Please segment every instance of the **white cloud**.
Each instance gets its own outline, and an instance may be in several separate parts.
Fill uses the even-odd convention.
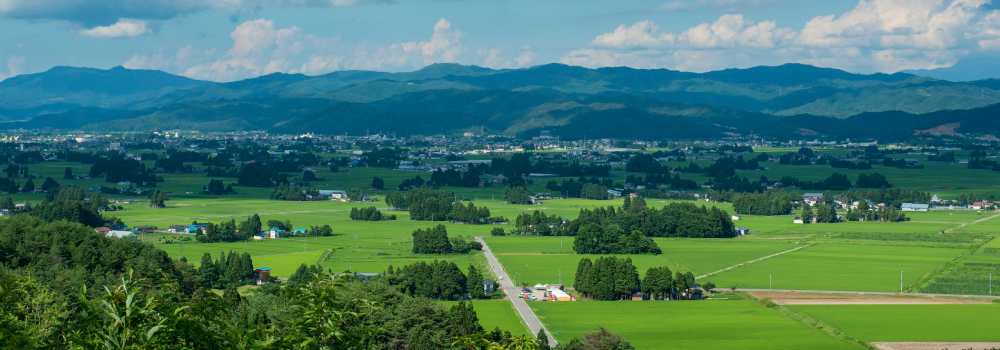
[[[135,37],[150,34],[153,32],[151,28],[147,27],[147,23],[141,20],[125,19],[121,19],[112,25],[104,26],[99,26],[89,29],[81,30],[77,31],[78,34],[86,36],[102,38],[127,37]]]
[[[591,67],[615,65],[652,66],[679,69],[705,70],[791,62],[810,63],[862,72],[893,71],[915,68],[933,68],[954,63],[958,58],[973,52],[1000,51],[1000,10],[987,10],[988,0],[861,0],[854,9],[840,15],[819,16],[810,20],[799,30],[779,27],[775,21],[753,21],[742,14],[725,14],[713,22],[696,25],[678,33],[660,32],[656,23],[647,20],[628,25],[622,24],[611,32],[598,35],[591,41],[589,48],[572,50],[561,62],[576,62]],[[675,2],[661,6],[660,10],[679,10],[747,3],[734,0],[700,0],[693,2]]]
[[[441,18],[434,26],[431,38],[427,41],[397,43],[387,46],[378,46],[360,45],[354,54],[354,58],[345,62],[345,68],[354,69],[391,69],[403,67],[420,67],[435,63],[458,63],[463,60],[469,51],[461,42],[465,34],[461,30],[454,28],[448,20]]]
[[[214,49],[200,49],[189,46],[180,49],[174,54],[166,54],[162,50],[154,54],[134,55],[123,63],[124,67],[134,69],[158,69],[175,72],[192,78],[219,81],[233,81],[278,72],[310,74],[322,74],[341,69],[385,70],[418,69],[430,64],[444,62],[483,65],[500,68],[524,67],[535,59],[535,53],[522,48],[514,59],[506,58],[499,49],[489,49],[471,50],[463,45],[464,32],[456,28],[446,19],[442,18],[435,23],[428,40],[403,42],[387,45],[373,45],[365,43],[354,45],[341,44],[339,37],[319,37],[306,33],[299,27],[277,28],[272,20],[262,19],[246,21],[238,25],[230,34],[232,46],[218,55]]]
[[[536,57],[535,53],[526,49],[527,45],[522,46],[522,51],[518,56],[511,60],[506,58],[503,54],[502,50],[495,48],[481,50],[477,53],[481,56],[485,55],[486,57],[481,65],[488,68],[499,69],[522,68],[533,62]]]
[[[9,58],[6,65],[7,69],[7,72],[0,71],[0,81],[6,80],[8,78],[16,76],[24,72],[23,71],[22,67],[25,61],[25,57],[17,56],[16,54],[12,54]]]

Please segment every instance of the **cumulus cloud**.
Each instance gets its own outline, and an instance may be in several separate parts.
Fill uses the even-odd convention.
[[[463,31],[453,27],[448,20],[441,18],[434,26],[431,38],[426,41],[397,43],[387,46],[378,46],[374,47],[363,45],[356,50],[353,59],[345,61],[345,67],[352,69],[390,69],[402,67],[410,67],[423,66],[435,63],[458,63],[469,50],[460,41],[465,35]]]
[[[501,50],[493,48],[474,50],[463,45],[462,40],[466,34],[443,17],[434,24],[429,39],[421,41],[409,41],[386,45],[373,45],[365,43],[350,45],[341,43],[339,37],[319,37],[306,33],[300,27],[276,28],[273,20],[261,19],[246,21],[238,25],[230,34],[233,46],[219,53],[214,49],[199,49],[189,45],[172,54],[161,51],[151,54],[137,54],[128,59],[122,66],[132,69],[157,69],[175,72],[192,78],[219,81],[231,81],[279,72],[317,75],[341,69],[385,70],[416,69],[434,63],[451,63],[474,64],[497,68],[514,68],[523,67],[534,61],[535,55],[528,46],[507,55]]]
[[[7,68],[7,72],[0,71],[0,81],[6,80],[6,79],[23,73],[22,67],[25,61],[25,57],[18,56],[15,54],[13,54],[8,57],[6,68]]]
[[[779,27],[775,21],[755,21],[742,14],[724,14],[711,23],[703,23],[677,33],[660,31],[656,23],[648,20],[628,25],[624,23],[611,32],[597,35],[586,48],[570,52],[560,61],[593,67],[614,65],[653,66],[680,69],[705,70],[786,62],[801,62],[864,72],[940,67],[952,64],[958,58],[971,53],[1000,50],[1000,11],[988,9],[989,0],[861,0],[854,9],[843,14],[814,17],[798,30]],[[699,1],[694,2],[672,3],[664,6],[677,10],[723,3],[727,1]]]
[[[80,30],[76,33],[86,36],[103,38],[122,37],[135,37],[153,33],[152,29],[148,27],[145,21],[129,19],[121,19],[112,25],[104,26],[98,26],[90,29]]]

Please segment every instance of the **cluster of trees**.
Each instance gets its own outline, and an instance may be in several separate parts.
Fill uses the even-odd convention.
[[[320,181],[324,179],[322,179],[316,176],[314,172],[310,170],[304,170],[302,174],[301,181],[305,182],[312,181]]]
[[[856,187],[861,188],[891,188],[892,186],[884,176],[878,173],[865,174],[859,174],[858,179],[855,184]]]
[[[640,280],[636,267],[632,263],[631,258],[620,258],[611,256],[609,257],[599,257],[593,262],[588,258],[581,259],[576,272],[574,286],[575,290],[584,296],[599,300],[626,300],[641,289]]]
[[[763,193],[733,193],[730,200],[732,202],[734,211],[738,214],[763,215],[786,215],[790,213],[792,209],[791,198],[784,190],[768,190]]]
[[[474,187],[479,187],[480,183],[480,178],[478,174],[471,170],[463,173],[456,170],[438,170],[431,173],[431,182],[436,186]]]
[[[46,200],[34,206],[25,201],[25,207],[21,211],[47,222],[53,222],[61,220],[80,223],[92,227],[98,227],[110,224],[120,224],[121,220],[114,218],[106,218],[101,215],[100,208],[108,205],[108,201],[96,194],[92,195],[85,200],[85,195],[83,189],[76,187],[53,189],[46,193]],[[4,204],[13,207],[13,200]]]
[[[572,198],[579,198],[599,200],[609,199],[610,195],[607,188],[611,185],[611,180],[606,178],[603,184],[595,178],[581,178],[577,180],[571,179],[558,183],[551,181],[547,184],[546,188],[552,191],[560,191],[565,197]]]
[[[205,170],[207,176],[212,177],[228,177],[239,178],[241,174],[241,169],[239,168],[212,167],[210,167]]]
[[[253,264],[250,254],[246,252],[239,254],[230,250],[228,255],[224,252],[220,253],[218,260],[213,260],[210,254],[207,252],[203,254],[197,272],[201,280],[201,287],[206,288],[223,289],[231,287],[237,287],[253,283]]]
[[[625,232],[638,231],[646,236],[659,237],[727,238],[735,235],[734,227],[730,215],[716,207],[708,208],[704,206],[699,207],[692,203],[671,203],[658,210],[654,208],[647,207],[644,199],[639,197],[632,199],[626,198],[623,206],[618,209],[610,206],[605,208],[599,207],[592,209],[581,209],[579,217],[575,220],[570,221],[565,228],[565,235],[577,235],[581,227],[591,224],[598,224],[602,226],[616,224]]]
[[[5,168],[5,172],[8,178],[21,177],[29,177],[29,168],[25,165],[18,165],[14,163],[8,163]]]
[[[2,177],[0,180],[0,191],[7,193],[17,193],[21,190],[21,186],[15,181],[10,177]]]
[[[172,173],[188,173],[192,172],[193,168],[191,165],[185,165],[184,162],[202,162],[207,159],[207,155],[199,152],[183,151],[175,151],[169,148],[168,153],[170,153],[167,157],[158,159],[154,164],[155,167],[160,168],[165,172]]]
[[[155,186],[155,183],[162,181],[163,178],[157,177],[153,169],[147,169],[144,163],[135,159],[127,158],[121,154],[115,154],[107,158],[97,158],[89,170],[89,176],[92,178],[105,177],[106,182],[113,183],[128,181],[139,184],[145,184],[148,186]]]
[[[415,188],[421,187],[427,185],[433,185],[422,179],[421,176],[418,175],[413,178],[409,179],[405,179],[397,186],[397,190],[402,191],[406,191]]]
[[[366,151],[359,161],[358,165],[361,166],[371,167],[392,168],[396,166],[399,161],[405,159],[405,150],[399,147],[391,148],[379,148],[375,147]]]
[[[412,220],[430,221],[444,221],[449,219],[449,214],[453,208],[454,194],[451,192],[440,190],[435,190],[425,186],[407,190],[404,194],[400,192],[391,192],[386,195],[386,203],[389,207],[402,210],[409,210],[410,216]]]
[[[845,219],[848,221],[873,221],[892,222],[909,221],[908,217],[894,206],[874,207],[869,206],[866,201],[861,201],[856,209],[849,209],[845,215]]]
[[[148,196],[149,200],[149,208],[164,208],[165,206],[166,195],[164,191],[156,190],[151,192],[150,192]]]
[[[525,213],[521,213],[515,220],[515,226],[518,234],[530,235],[549,236],[562,231],[564,219],[554,214],[550,216],[539,210],[535,210],[531,214]]]
[[[946,153],[934,154],[928,156],[928,161],[952,162],[956,162],[956,156],[954,152],[944,152]]]
[[[449,240],[446,229],[444,225],[438,225],[434,227],[425,229],[418,229],[413,232],[413,253],[422,254],[439,254],[458,253],[462,254],[467,253],[473,250],[482,250],[482,245],[477,241],[467,242],[460,237],[456,237]]]
[[[483,277],[480,271],[471,265],[467,268],[470,273],[466,276],[454,262],[435,260],[429,263],[422,261],[411,264],[395,269],[391,265],[383,277],[390,284],[397,287],[400,291],[408,295],[440,300],[455,300],[468,298],[479,299],[485,297],[483,289]]]
[[[203,188],[203,193],[208,194],[217,195],[221,195],[234,194],[237,192],[233,189],[232,184],[225,186],[221,180],[211,179],[208,185]]]
[[[690,272],[682,273],[678,270],[674,275],[667,266],[649,268],[640,282],[637,271],[630,258],[619,258],[613,257],[600,257],[593,261],[588,258],[581,259],[576,272],[574,288],[583,295],[598,300],[629,300],[634,293],[641,291],[645,294],[644,298],[651,300],[661,300],[680,299],[686,291],[695,286],[695,276]],[[710,289],[711,283],[706,283],[706,289]]]
[[[830,203],[825,201],[817,203],[812,206],[808,205],[804,205],[802,211],[802,218],[804,223],[809,223],[814,220],[818,223],[833,223],[838,222],[836,208]]]
[[[379,190],[384,189],[385,182],[382,178],[376,176],[372,178],[371,189],[375,189]]]
[[[268,198],[273,200],[296,201],[307,201],[312,197],[314,198],[319,196],[319,191],[313,188],[305,189],[298,185],[289,186],[284,183],[281,183],[271,191]]]
[[[218,224],[212,223],[207,223],[204,229],[196,233],[196,241],[206,243],[221,242],[234,242],[248,240],[245,236],[247,232],[242,231],[238,233],[235,219],[231,219],[230,221],[224,221]],[[259,231],[248,234],[251,236]]]
[[[828,177],[821,181],[816,182],[808,181],[802,181],[790,176],[782,177],[781,181],[784,186],[791,187],[799,187],[806,190],[832,190],[837,191],[848,190],[853,186],[845,174],[833,173]]]
[[[503,201],[512,204],[531,204],[530,196],[526,188],[522,186],[509,186],[505,188],[503,196]]]
[[[351,209],[350,216],[350,220],[375,221],[392,220],[396,220],[396,215],[385,215],[380,212],[375,206],[371,207],[359,209],[355,207]]]
[[[627,234],[617,225],[613,224],[605,226],[597,224],[589,224],[580,228],[574,239],[574,251],[579,254],[662,254],[661,250],[650,237],[645,236],[637,230],[631,232],[631,234]]]
[[[468,224],[480,224],[502,222],[506,221],[506,219],[501,217],[492,217],[489,209],[484,206],[477,208],[471,201],[467,205],[463,205],[459,202],[454,202],[453,207],[448,216],[449,220],[456,222],[462,222]]]
[[[287,183],[287,176],[274,169],[274,164],[253,161],[246,163],[241,168],[237,183],[244,186],[259,187],[270,187],[280,183]]]

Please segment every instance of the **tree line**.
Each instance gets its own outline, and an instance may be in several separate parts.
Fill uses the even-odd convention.
[[[445,225],[438,225],[431,228],[414,230],[412,234],[413,238],[412,252],[419,254],[440,254],[457,253],[462,254],[467,253],[473,250],[482,250],[482,244],[476,241],[466,242],[462,237],[456,237],[449,239]]]
[[[723,238],[734,237],[734,227],[730,215],[716,207],[708,208],[704,206],[699,207],[690,202],[674,203],[667,204],[659,210],[647,206],[644,199],[637,197],[633,199],[626,198],[623,206],[617,209],[611,206],[588,209],[581,209],[579,217],[566,225],[564,235],[577,235],[582,227],[591,224],[597,224],[601,226],[616,224],[625,232],[639,231],[643,236],[657,237]]]
[[[695,276],[690,272],[682,273],[678,271],[672,276],[669,267],[650,267],[641,281],[636,268],[632,263],[631,258],[611,257],[599,257],[593,261],[589,258],[581,259],[576,270],[574,288],[584,296],[599,300],[628,300],[636,293],[642,291],[646,300],[662,300],[681,299],[695,284]]]
[[[375,206],[371,207],[358,209],[356,206],[352,208],[349,216],[351,220],[372,221],[396,220],[396,215],[385,215],[380,212]]]

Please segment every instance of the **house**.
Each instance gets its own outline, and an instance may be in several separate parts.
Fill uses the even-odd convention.
[[[491,279],[484,279],[483,281],[483,285],[484,293],[491,293],[495,291],[496,289],[496,282]]]
[[[643,292],[640,291],[635,293],[631,296],[631,300],[634,301],[641,301],[646,300],[645,295]]]
[[[345,200],[349,199],[346,191],[336,190],[319,190],[319,194],[322,196],[328,197],[332,200]]]
[[[95,228],[95,231],[99,233],[103,233],[107,234],[109,232],[113,230],[107,227],[97,227],[99,228]]]
[[[271,279],[270,272],[271,274],[271,269],[267,267],[261,267],[263,268],[253,269],[253,278],[258,285],[263,283]]]
[[[804,203],[811,205],[813,205],[823,199],[823,194],[821,193],[806,193],[804,194],[803,195],[803,199]]]
[[[170,233],[174,233],[178,234],[183,233],[188,233],[188,229],[187,226],[179,225],[174,225],[169,227],[167,230]]]
[[[902,202],[901,209],[903,211],[920,211],[925,212],[929,210],[929,206],[930,205],[926,204],[903,203]]]
[[[569,294],[564,291],[560,289],[553,289],[548,292],[548,301],[573,301],[573,298]]]
[[[984,209],[988,209],[988,208],[993,206],[993,203],[987,201],[983,201],[981,202],[976,202],[970,205],[970,209],[977,210]]]
[[[280,236],[285,231],[277,227],[271,227],[266,233],[266,238],[276,239],[281,237]]]
[[[732,215],[731,218],[731,220],[736,221],[741,220],[741,216],[739,215]]]
[[[132,230],[135,232],[151,232],[155,230],[155,228],[150,226],[137,226]]]
[[[9,216],[10,214],[10,210],[8,209],[0,209],[0,217],[5,216]]]
[[[300,236],[300,235],[303,236],[307,234],[309,230],[300,228],[298,229],[293,229],[293,235]]]
[[[735,230],[736,234],[738,237],[746,235],[750,233],[749,229],[744,227],[736,227]]]
[[[793,221],[794,224],[804,224],[804,220],[802,218],[798,217],[795,217]]]

